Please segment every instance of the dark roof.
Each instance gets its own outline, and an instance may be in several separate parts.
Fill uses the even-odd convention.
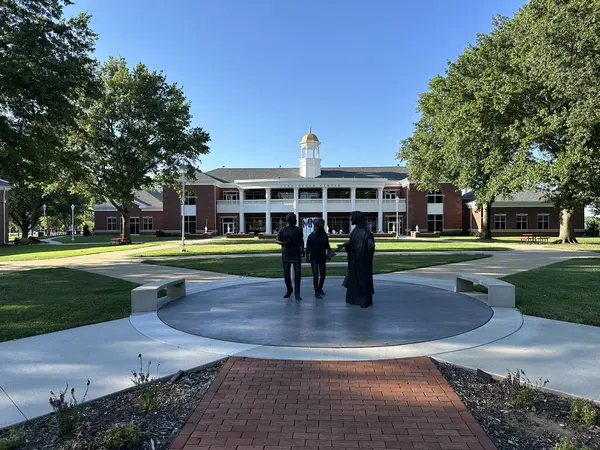
[[[199,181],[211,179],[226,183],[231,183],[237,180],[252,180],[267,179],[290,178],[300,178],[299,172],[299,168],[219,168],[207,172],[197,173],[197,180]],[[399,181],[408,177],[408,171],[406,167],[396,166],[391,166],[387,167],[350,167],[322,168],[321,175],[319,178],[384,178],[391,180]]]
[[[142,190],[135,193],[134,200],[135,198],[135,202],[139,203],[141,208],[156,207],[163,208],[163,191],[146,190]],[[112,207],[113,206],[110,202],[106,201],[100,204],[94,206]]]
[[[499,196],[494,200],[497,202],[546,202],[545,198],[543,193],[534,191],[527,190],[513,193],[511,196]],[[475,196],[473,190],[462,195],[462,199],[467,202],[471,202],[475,200]]]

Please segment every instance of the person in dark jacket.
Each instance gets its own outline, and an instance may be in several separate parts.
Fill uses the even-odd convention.
[[[321,299],[324,294],[323,287],[326,275],[326,263],[328,251],[330,248],[329,240],[324,228],[324,223],[323,219],[317,219],[315,229],[309,236],[307,240],[307,260],[311,265],[315,295],[316,298]]]
[[[286,216],[287,226],[283,227],[278,233],[276,242],[282,246],[282,258],[285,282],[287,290],[283,298],[289,298],[294,291],[296,300],[303,300],[300,296],[301,272],[301,261],[305,251],[303,233],[302,229],[296,226],[297,219],[295,214],[291,213]],[[294,289],[292,289],[291,272],[292,265],[294,270]]]

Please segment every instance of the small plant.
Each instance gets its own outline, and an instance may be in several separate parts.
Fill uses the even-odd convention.
[[[0,450],[16,450],[22,447],[24,444],[21,430],[12,429],[8,431],[8,435],[6,438],[0,439]]]
[[[566,437],[564,437],[554,445],[554,450],[591,450],[586,446],[580,448],[575,442],[574,442],[570,440]]]
[[[57,423],[59,436],[67,436],[72,434],[76,428],[80,419],[81,410],[80,405],[75,396],[75,390],[73,387],[70,391],[70,400],[65,399],[68,391],[68,383],[64,391],[59,391],[59,396],[56,396],[52,391],[50,392],[52,396],[48,401],[53,409]],[[86,386],[86,390],[81,403],[85,402],[85,399],[89,390],[90,382],[88,378]]]
[[[570,418],[574,420],[590,426],[595,425],[598,421],[598,416],[599,412],[597,408],[589,401],[581,398],[573,398],[570,403]]]
[[[139,353],[138,358],[140,362],[140,368],[139,372],[133,369],[132,372],[133,377],[131,380],[134,384],[136,386],[142,387],[142,391],[140,395],[140,405],[143,411],[148,412],[156,407],[157,399],[157,385],[151,377],[150,374],[151,361],[148,362],[146,374],[144,373],[143,362],[143,357]],[[161,364],[157,364],[157,376],[160,365]]]
[[[91,234],[89,227],[89,226],[87,223],[83,225],[83,236],[85,237],[89,237]]]
[[[531,382],[522,369],[517,369],[514,373],[509,371],[508,375],[503,381],[502,385],[507,395],[510,404],[517,408],[527,408],[533,403],[537,390],[544,387],[548,384],[549,380],[544,380],[540,379],[534,383]]]
[[[102,444],[109,449],[127,449],[136,447],[140,443],[141,432],[140,427],[132,423],[128,424],[119,423],[105,431]]]

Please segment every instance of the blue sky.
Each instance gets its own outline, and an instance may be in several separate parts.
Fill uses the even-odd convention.
[[[124,56],[131,66],[140,61],[155,70],[162,70],[170,81],[181,85],[192,104],[194,125],[201,126],[211,134],[211,154],[202,158],[201,170],[208,170],[219,167],[297,167],[300,152],[298,143],[310,124],[322,142],[321,151],[324,166],[373,166],[398,164],[395,156],[400,140],[411,135],[418,95],[427,88],[428,80],[445,69],[447,61],[455,59],[469,43],[474,43],[477,34],[490,31],[493,14],[512,15],[526,0],[275,0],[75,0],[76,4],[67,11],[87,11],[93,15],[92,28],[100,35],[95,56],[103,62],[110,56]]]

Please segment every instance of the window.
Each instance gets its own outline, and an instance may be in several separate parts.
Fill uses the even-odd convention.
[[[245,217],[245,230],[241,230],[241,232],[246,232],[263,233],[266,231],[265,214],[245,214],[244,219]]]
[[[147,231],[153,230],[154,229],[153,224],[153,218],[151,217],[143,217],[142,230]]]
[[[110,231],[114,231],[118,230],[118,225],[117,218],[115,217],[107,217],[107,230]]]
[[[188,189],[186,189],[186,193],[184,203],[186,205],[196,205],[196,198],[197,200],[196,194],[192,191]]]
[[[537,217],[537,229],[544,230],[550,229],[549,228],[549,214],[538,214]]]
[[[494,229],[497,230],[506,230],[506,215],[504,214],[495,214],[494,217]]]
[[[395,200],[396,197],[399,196],[399,191],[395,190],[385,190],[383,193],[383,198],[387,200]]]
[[[528,215],[526,214],[517,214],[516,217],[516,228],[519,230],[524,230],[528,229]]]
[[[329,232],[331,234],[348,234],[350,231],[350,218],[346,216],[340,217],[328,217],[327,223]]]
[[[303,190],[299,190],[299,199],[321,199],[322,197],[322,191],[321,189],[315,190],[301,189]]]
[[[440,190],[433,192],[434,191],[430,191],[427,195],[428,201],[428,203],[443,203],[443,196],[442,192]]]
[[[245,190],[244,193],[244,199],[247,200],[266,200],[266,191],[263,189],[253,189],[249,190]]]
[[[189,233],[192,234],[196,233],[196,216],[185,216],[184,219],[184,229],[185,233]]]
[[[237,191],[225,191],[223,194],[223,198],[224,200],[235,201],[239,201],[239,192]]]
[[[371,189],[357,189],[356,192],[356,199],[377,199],[377,190]]]
[[[327,193],[327,197],[331,199],[350,199],[351,197],[350,189],[328,189]]]
[[[443,215],[439,214],[437,215],[428,215],[428,232],[441,232],[443,229]]]

